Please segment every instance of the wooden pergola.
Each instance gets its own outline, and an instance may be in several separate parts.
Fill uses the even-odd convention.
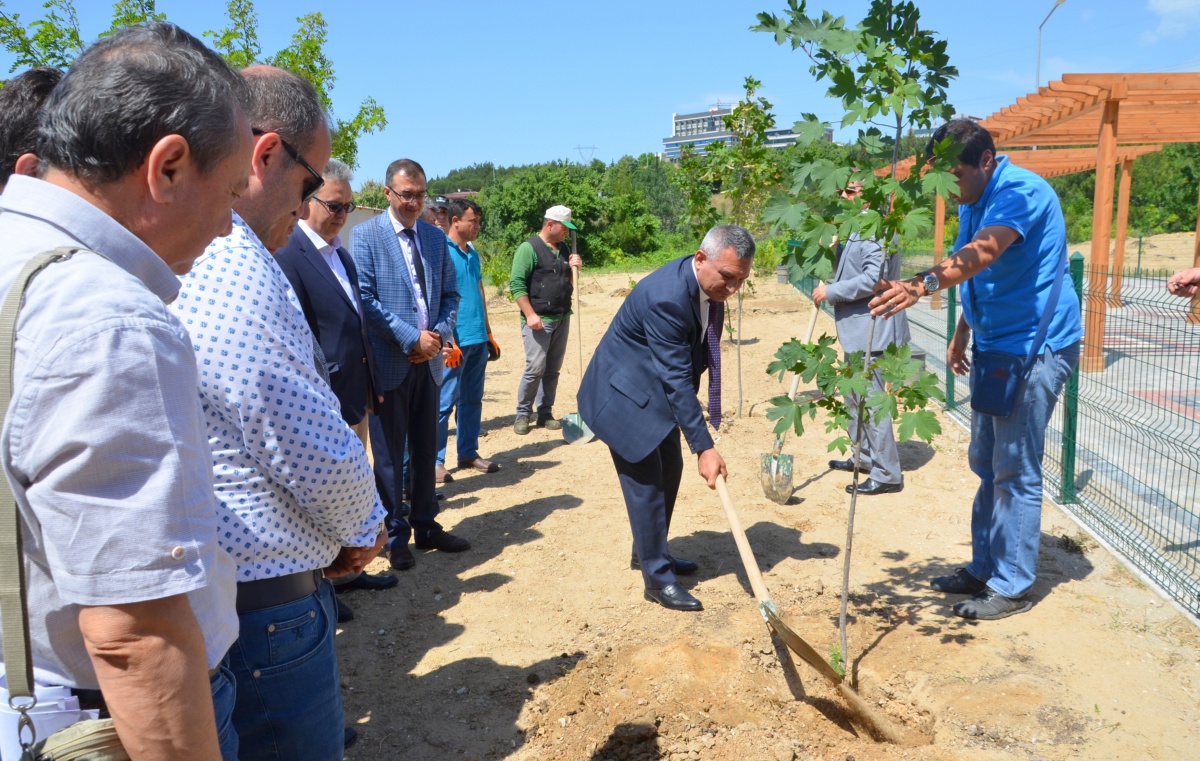
[[[991,133],[998,149],[1027,147],[1048,148],[1070,146],[1094,156],[1090,162],[1097,172],[1093,214],[1093,237],[1090,261],[1092,278],[1105,278],[1109,265],[1109,243],[1114,219],[1113,200],[1116,165],[1122,165],[1121,194],[1117,212],[1118,249],[1112,293],[1104,287],[1089,289],[1081,370],[1094,373],[1104,370],[1103,342],[1107,307],[1119,305],[1120,269],[1123,265],[1124,238],[1128,209],[1128,192],[1134,155],[1127,146],[1152,143],[1155,150],[1165,143],[1200,142],[1200,73],[1154,73],[1150,74],[1068,74],[981,121]],[[1200,202],[1198,198],[1197,240],[1194,254],[1195,266],[1200,266]],[[1200,296],[1193,298],[1189,322],[1200,323]]]

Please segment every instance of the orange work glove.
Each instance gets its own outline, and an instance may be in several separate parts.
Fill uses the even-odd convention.
[[[491,362],[499,359],[501,355],[501,349],[490,331],[488,334],[488,361]]]
[[[445,366],[451,368],[456,368],[461,365],[463,358],[463,353],[456,343],[451,343],[451,349],[445,360]]]

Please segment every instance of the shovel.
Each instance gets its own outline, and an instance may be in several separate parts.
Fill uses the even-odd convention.
[[[561,420],[564,440],[569,444],[583,444],[588,443],[594,439],[594,434],[581,417],[578,412],[572,412],[563,416]],[[582,328],[581,317],[581,299],[578,287],[578,267],[571,267],[572,286],[575,302],[575,324],[574,329],[578,338],[580,382],[582,383],[584,369],[583,360]],[[576,232],[571,232],[572,254],[577,254],[577,243]]]
[[[776,436],[772,452],[762,454],[760,462],[760,479],[765,495],[771,500],[779,504],[786,504],[793,492],[793,456],[781,454],[786,431]],[[815,329],[815,325],[820,308],[814,303],[807,329],[805,343],[810,343]],[[793,380],[789,393],[789,399],[795,401],[801,376],[797,375]]]
[[[878,739],[894,743],[902,741],[900,734],[872,709],[844,680],[843,676],[819,655],[816,650],[779,618],[776,606],[770,597],[748,541],[730,497],[724,477],[717,475],[716,486],[732,533],[754,594],[759,604],[759,610],[769,628],[779,635],[790,650],[811,666],[834,687],[850,709],[850,718],[870,734]]]

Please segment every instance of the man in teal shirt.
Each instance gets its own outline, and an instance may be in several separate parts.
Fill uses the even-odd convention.
[[[533,410],[536,403],[538,425],[554,431],[562,427],[552,413],[560,370],[567,348],[572,297],[571,268],[580,268],[583,261],[564,242],[568,235],[577,228],[571,221],[571,209],[558,205],[546,210],[542,230],[520,245],[514,255],[509,289],[522,313],[522,333],[527,362],[518,390],[518,399],[514,431],[521,435],[528,434]]]
[[[483,286],[480,259],[471,242],[478,236],[482,219],[482,209],[473,200],[463,198],[450,201],[447,240],[448,253],[454,265],[460,298],[458,317],[453,333],[453,347],[447,361],[441,389],[438,428],[437,480],[443,483],[452,480],[445,466],[450,413],[457,407],[456,437],[459,468],[472,468],[485,474],[499,471],[499,465],[479,456],[478,447],[486,365],[489,358],[489,344],[492,340]]]

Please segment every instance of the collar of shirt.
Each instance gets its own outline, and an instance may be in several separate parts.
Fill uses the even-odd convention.
[[[697,267],[694,256],[691,262],[693,274],[697,282],[699,294],[699,308],[702,330],[702,334],[707,333],[709,305],[710,299],[700,285],[699,280]]]
[[[342,242],[339,236],[335,236],[332,242],[326,241],[321,235],[316,232],[303,220],[299,220],[298,225],[321,254],[328,256],[331,253],[342,247]]]
[[[388,211],[387,211],[389,219],[397,236],[400,236],[403,229],[412,229],[415,237],[419,237],[415,223],[410,227],[406,228],[400,220],[395,215],[393,210],[389,207]]]
[[[465,250],[459,247],[452,238],[446,235],[448,248],[458,254],[460,257],[467,258],[470,253],[474,253],[475,251],[473,244],[468,242]]]
[[[997,165],[979,201],[969,206],[970,212],[970,224],[977,225],[977,220],[981,219],[1005,169],[1009,163],[1008,155],[1001,155],[996,158]],[[978,230],[974,229],[972,233],[972,239]]]
[[[5,212],[24,215],[51,222],[89,249],[104,253],[116,264],[143,282],[147,288],[166,303],[170,303],[178,296],[180,281],[162,259],[139,238],[87,200],[63,188],[41,180],[21,175],[12,175],[0,200],[0,206]]]

